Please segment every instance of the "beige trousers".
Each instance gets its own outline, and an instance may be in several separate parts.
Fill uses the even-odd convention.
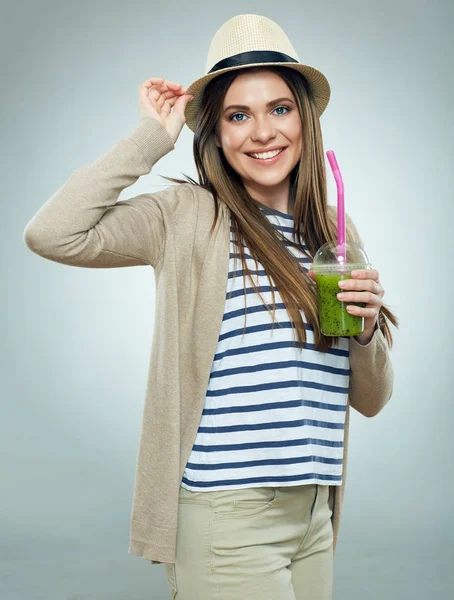
[[[176,563],[165,563],[165,572],[173,600],[301,600],[331,600],[333,573],[333,534],[328,497],[329,485],[308,484],[288,487],[260,487],[222,491],[192,492],[180,487]]]

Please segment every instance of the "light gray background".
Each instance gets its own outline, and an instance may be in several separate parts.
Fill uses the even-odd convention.
[[[396,373],[393,397],[381,414],[369,420],[352,410],[348,481],[335,567],[335,600],[445,599],[453,594],[453,468],[452,453],[453,391],[452,316],[453,136],[452,124],[453,2],[445,1],[284,0],[222,3],[178,1],[159,6],[149,1],[3,1],[1,5],[1,103],[3,193],[1,201],[2,358],[0,595],[7,600],[159,600],[169,598],[163,569],[127,553],[134,476],[154,319],[154,281],[152,268],[78,269],[47,261],[29,251],[22,240],[23,229],[37,210],[78,167],[94,161],[139,124],[138,85],[150,76],[162,76],[188,85],[204,73],[206,53],[212,36],[225,20],[239,13],[254,12],[277,20],[291,38],[301,61],[321,69],[332,84],[332,100],[322,119],[325,148],[335,150],[345,182],[347,209],[357,225],[373,265],[379,270],[387,303],[402,321],[391,356]],[[196,174],[192,156],[192,132],[185,126],[175,150],[162,158],[153,171],[119,196],[124,199],[168,185],[159,175]],[[334,182],[329,178],[329,202],[336,203]]]

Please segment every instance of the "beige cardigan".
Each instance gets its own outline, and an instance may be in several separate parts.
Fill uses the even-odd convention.
[[[77,267],[104,268],[150,265],[154,268],[156,287],[156,311],[131,513],[129,553],[153,562],[175,562],[179,487],[195,438],[202,412],[211,368],[223,316],[229,263],[229,208],[221,203],[221,216],[211,238],[209,232],[214,214],[214,203],[211,193],[190,184],[171,185],[161,191],[139,195],[128,200],[118,201],[120,193],[150,171],[160,158],[175,148],[164,126],[151,117],[143,117],[131,134],[93,163],[79,167],[35,214],[25,228],[23,241],[31,251],[50,260]],[[349,404],[365,416],[374,416],[383,408],[393,392],[393,371],[386,342],[381,331],[377,328],[370,343],[363,346],[351,337]],[[337,540],[346,478],[349,420],[349,405],[346,412],[343,479],[342,485],[330,487],[330,504],[333,511],[334,548]]]

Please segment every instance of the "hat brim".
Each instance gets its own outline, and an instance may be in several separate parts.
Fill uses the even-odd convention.
[[[307,65],[303,65],[299,63],[279,62],[273,63],[257,63],[225,68],[204,76],[196,80],[187,88],[186,93],[195,96],[186,106],[185,111],[186,124],[194,133],[196,128],[197,116],[200,109],[203,92],[206,86],[211,80],[225,72],[259,66],[284,66],[295,70],[304,75],[310,86],[319,117],[323,113],[329,101],[331,92],[329,83],[324,75],[319,71]]]

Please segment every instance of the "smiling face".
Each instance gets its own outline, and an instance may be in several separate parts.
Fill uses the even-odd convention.
[[[228,163],[240,176],[249,194],[257,200],[274,207],[286,210],[289,190],[290,173],[300,160],[302,149],[302,127],[301,118],[292,92],[285,81],[274,72],[264,70],[257,72],[246,72],[239,75],[230,86],[225,96],[217,127],[216,143],[222,150]],[[250,154],[284,148],[283,152],[273,158],[253,158]],[[276,153],[272,152],[268,157]]]

